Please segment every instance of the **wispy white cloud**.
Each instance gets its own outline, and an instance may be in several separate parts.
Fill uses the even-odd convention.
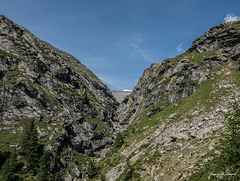
[[[237,16],[233,14],[227,14],[227,15],[224,19],[225,22],[236,21],[240,20],[240,17]]]
[[[140,54],[140,55],[145,61],[153,63],[151,62],[153,62],[151,58],[140,48],[137,44],[131,41],[130,40],[130,44],[133,49],[138,53]]]
[[[185,51],[182,46],[184,44],[180,43],[176,48],[177,52],[182,53]]]

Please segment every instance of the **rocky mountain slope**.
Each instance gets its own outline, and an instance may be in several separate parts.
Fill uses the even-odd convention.
[[[152,64],[150,68],[146,69],[131,94],[126,97],[120,105],[115,99],[109,89],[88,69],[72,56],[55,48],[49,44],[38,39],[27,30],[1,15],[0,18],[0,142],[0,152],[12,152],[15,148],[19,149],[18,141],[23,129],[23,125],[33,120],[37,127],[38,136],[43,149],[51,153],[49,168],[51,179],[71,181],[84,180],[187,180],[215,155],[220,153],[215,147],[218,142],[221,133],[225,131],[224,122],[226,113],[231,113],[231,103],[240,101],[240,22],[228,22],[212,28],[194,42],[186,52],[176,57]],[[36,176],[32,173],[27,173],[22,165],[21,176],[26,180],[36,180]],[[113,137],[118,134],[113,142]],[[17,158],[22,159],[21,155]]]
[[[188,180],[193,173],[197,171],[208,161],[212,159],[211,153],[218,155],[219,151],[214,148],[218,141],[220,135],[225,129],[224,125],[225,115],[231,112],[231,103],[240,101],[240,21],[236,22],[228,22],[212,28],[199,38],[193,42],[192,46],[184,53],[174,58],[167,59],[160,63],[153,63],[150,68],[146,69],[131,93],[120,105],[118,109],[118,116],[120,124],[119,129],[125,130],[118,135],[116,141],[118,146],[113,146],[107,156],[98,163],[102,169],[96,178],[105,177],[109,180]]]
[[[112,142],[112,137],[114,130],[113,125],[115,113],[118,104],[108,88],[88,69],[75,58],[67,53],[61,51],[36,37],[27,30],[1,15],[0,18],[0,134],[1,136],[0,151],[8,151],[17,144],[19,134],[22,132],[23,124],[33,118],[37,125],[38,133],[41,143],[45,145],[44,149],[53,151],[57,155],[63,154],[61,160],[56,163],[52,166],[52,170],[64,172],[69,168],[65,175],[69,175],[74,173],[78,177],[82,171],[77,162],[78,159],[76,155],[85,155],[99,157],[105,153],[104,150],[110,146]],[[65,153],[67,148],[69,154]]]
[[[239,61],[240,41],[240,22],[228,22],[212,28],[201,37],[194,41],[190,48],[184,53],[174,58],[167,59],[160,63],[153,63],[150,68],[146,69],[134,89],[132,94],[124,100],[119,109],[119,119],[122,125],[127,124],[133,120],[137,112],[150,106],[160,103],[162,105],[157,108],[148,112],[149,115],[153,115],[163,109],[171,103],[175,102],[192,94],[196,91],[199,85],[209,79],[213,79],[216,75],[211,71],[216,68],[230,63],[230,60]],[[162,103],[158,102],[162,100]]]

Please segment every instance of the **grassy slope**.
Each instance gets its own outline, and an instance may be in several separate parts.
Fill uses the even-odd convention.
[[[163,157],[158,151],[164,145],[156,144],[158,145],[153,144],[155,136],[152,135],[157,129],[163,125],[162,134],[168,127],[184,120],[189,124],[193,121],[194,117],[189,113],[195,110],[202,110],[201,114],[207,114],[216,109],[216,106],[223,101],[222,98],[232,93],[232,92],[225,88],[219,88],[219,85],[226,81],[230,84],[236,84],[239,88],[240,84],[240,75],[239,70],[234,70],[232,66],[225,65],[212,70],[210,72],[220,72],[219,76],[212,80],[208,80],[198,87],[197,91],[192,95],[177,102],[170,104],[163,110],[151,117],[148,117],[146,113],[149,109],[153,109],[167,103],[162,101],[157,104],[139,112],[134,121],[128,126],[127,130],[123,132],[124,137],[125,137],[123,146],[119,149],[113,148],[109,153],[106,158],[100,161],[99,164],[100,169],[99,173],[103,175],[113,168],[121,163],[125,164],[129,161],[133,172],[133,176],[134,180],[150,180],[161,173],[169,174],[164,179],[171,179],[177,175],[177,172],[172,170],[172,166],[177,170],[183,164],[190,167],[191,163],[202,163],[205,157],[199,158],[191,157],[191,150],[186,145],[187,143],[182,140],[178,143],[184,144],[183,149],[176,151],[178,152],[170,151],[166,152]],[[209,152],[208,148],[210,143],[218,136],[215,132],[211,135],[211,139],[205,141],[202,146],[197,143],[201,140],[191,138],[187,141],[189,145],[194,145],[199,152],[198,154]],[[132,165],[130,160],[140,152],[143,152],[134,164],[132,161]],[[123,166],[122,170],[124,170],[123,174],[119,177],[119,180],[124,180],[124,174],[126,177],[127,169]],[[123,154],[126,150],[130,152],[135,149],[131,154],[127,156]],[[154,174],[152,175],[146,171],[147,169],[152,170],[154,166]],[[188,157],[188,164],[184,161],[183,157]],[[169,119],[170,114],[174,114],[174,119]],[[140,179],[141,172],[144,173]],[[149,140],[145,141],[147,137]],[[235,61],[234,64],[238,65]],[[142,142],[142,144],[138,145]]]

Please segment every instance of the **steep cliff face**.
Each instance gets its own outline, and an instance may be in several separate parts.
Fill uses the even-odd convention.
[[[228,64],[232,60],[239,61],[240,47],[240,22],[228,22],[212,28],[199,38],[195,40],[189,49],[184,53],[174,58],[167,59],[160,63],[155,63],[151,65],[151,67],[145,70],[142,77],[140,78],[131,95],[127,97],[119,107],[119,118],[121,125],[127,124],[133,120],[136,115],[136,113],[143,109],[155,104],[162,104],[156,110],[152,110],[148,115],[152,115],[163,109],[169,104],[177,101],[194,93],[201,84],[207,80],[215,77],[215,73],[211,73],[211,70],[217,67]]]
[[[8,150],[8,146],[15,143],[19,134],[22,130],[22,125],[33,117],[36,120],[39,137],[45,145],[45,149],[54,150],[61,150],[66,147],[78,153],[86,154],[90,156],[100,156],[104,153],[103,149],[110,146],[112,142],[113,124],[116,108],[118,104],[108,88],[88,69],[75,58],[72,56],[55,48],[46,42],[40,40],[24,28],[20,26],[3,16],[0,16],[0,115],[1,151]],[[65,168],[69,166],[70,162],[63,159],[62,163]]]
[[[120,125],[119,129],[124,130],[116,140],[117,146],[113,147],[106,157],[99,162],[101,170],[98,179],[103,175],[109,180],[161,180],[165,181],[172,180],[187,180],[204,165],[215,156],[221,154],[215,147],[225,130],[224,123],[226,114],[232,114],[232,110],[231,105],[236,101],[239,105],[240,99],[240,21],[225,23],[212,28],[194,42],[190,48],[184,53],[174,58],[168,59],[160,63],[153,63],[150,68],[146,69],[132,92],[120,105],[118,109],[118,113]]]

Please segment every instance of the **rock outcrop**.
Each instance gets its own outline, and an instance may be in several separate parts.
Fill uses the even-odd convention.
[[[184,53],[174,58],[167,59],[159,63],[153,63],[150,68],[147,68],[144,72],[142,77],[140,78],[131,95],[125,98],[118,110],[120,123],[123,127],[132,121],[137,113],[143,109],[156,104],[160,104],[162,105],[148,114],[152,115],[163,109],[169,104],[177,101],[192,94],[196,91],[197,87],[207,80],[215,77],[215,73],[211,73],[211,70],[217,67],[230,63],[230,60],[240,61],[240,35],[240,21],[234,22],[224,23],[218,26],[212,28],[199,38],[195,40],[189,49]]]
[[[193,42],[192,46],[184,53],[174,58],[168,59],[160,63],[153,63],[150,68],[146,69],[130,95],[123,100],[118,108],[119,128],[122,132],[122,146],[117,148],[112,148],[106,158],[98,164],[103,167],[100,173],[110,180],[161,180],[165,181],[172,180],[189,180],[193,173],[197,172],[209,161],[221,153],[216,146],[225,130],[226,115],[231,115],[233,112],[232,105],[240,102],[240,21],[220,24],[222,25],[212,28],[199,38]],[[106,164],[111,166],[103,166]]]
[[[105,153],[104,149],[108,148],[112,142],[112,135],[114,131],[113,125],[115,113],[118,104],[108,88],[87,68],[71,55],[64,52],[37,38],[27,30],[1,15],[0,18],[0,126],[0,131],[15,134],[21,133],[23,124],[30,119],[35,119],[37,124],[39,137],[45,145],[45,149],[51,150],[59,154],[65,147],[73,151],[69,157],[73,158],[74,152],[100,157]],[[63,170],[70,166],[75,167],[71,160],[62,159],[54,169]],[[12,140],[4,140],[10,144]]]
[[[174,58],[167,59],[160,63],[155,63],[146,69],[131,93],[119,104],[113,96],[110,90],[88,69],[72,56],[56,48],[32,35],[29,31],[0,15],[0,120],[1,150],[18,148],[17,140],[25,122],[34,119],[37,126],[38,136],[45,150],[49,150],[52,155],[50,167],[50,173],[54,176],[59,172],[64,180],[87,180],[91,177],[95,180],[128,180],[132,178],[139,180],[186,180],[213,157],[207,153],[220,154],[214,147],[220,137],[220,132],[224,132],[224,122],[226,113],[231,113],[231,103],[240,101],[240,21],[224,23],[212,28],[194,42],[186,52]],[[90,157],[94,157],[98,169],[97,173],[95,166]],[[118,131],[116,143],[112,145],[114,136]],[[92,168],[87,167],[92,164]]]

